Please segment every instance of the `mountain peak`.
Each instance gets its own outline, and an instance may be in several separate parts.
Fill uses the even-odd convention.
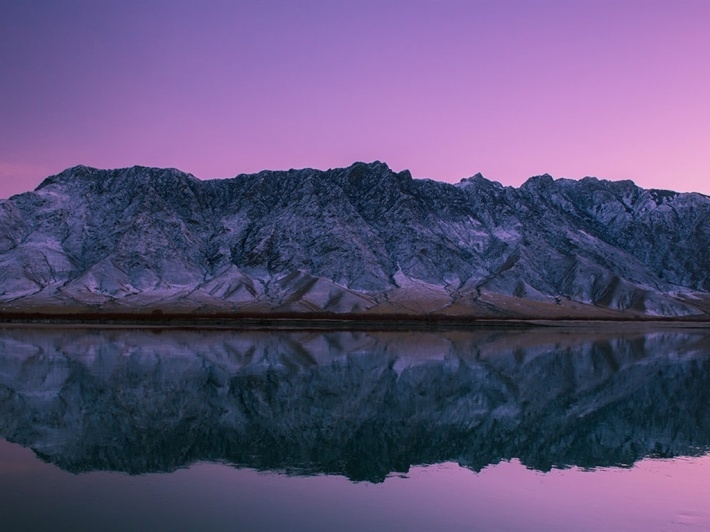
[[[483,176],[482,172],[479,172],[467,178],[463,178],[459,181],[458,185],[474,184],[480,184],[493,185],[500,188],[502,186],[499,182],[490,180]]]
[[[529,188],[533,187],[538,188],[548,187],[555,182],[554,178],[548,173],[545,173],[540,175],[536,175],[529,178],[524,182],[521,188]]]
[[[375,160],[370,162],[357,161],[348,168],[365,167],[372,170],[388,171],[392,171],[387,164],[378,160]]]
[[[405,182],[412,180],[412,176],[409,170],[404,170],[400,172],[395,172],[385,163],[378,161],[374,161],[370,163],[358,162],[345,169],[344,175],[348,184],[360,187],[372,187],[389,186],[393,184]]]
[[[57,174],[46,178],[37,186],[35,190],[40,190],[48,186],[55,184],[64,184],[79,179],[85,179],[101,171],[95,168],[83,165],[77,165],[72,167],[68,168]]]
[[[66,169],[58,174],[45,178],[35,190],[40,190],[51,185],[79,184],[97,180],[104,182],[117,180],[121,182],[128,181],[132,183],[146,181],[181,179],[198,180],[193,176],[174,168],[163,168],[135,165],[131,167],[112,169],[100,169],[84,165],[78,165]]]

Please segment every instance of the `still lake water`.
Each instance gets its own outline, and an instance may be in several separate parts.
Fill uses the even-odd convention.
[[[119,530],[388,531],[697,531],[710,529],[710,334],[702,329],[644,330],[543,329],[510,331],[402,332],[296,332],[22,328],[0,328],[0,526],[3,531]]]

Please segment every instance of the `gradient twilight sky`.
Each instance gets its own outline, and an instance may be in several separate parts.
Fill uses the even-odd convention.
[[[82,1],[0,0],[0,198],[33,188],[45,177],[77,164],[107,168],[141,165],[179,168],[202,178],[226,177],[268,169],[341,167],[356,161],[382,160],[398,171],[408,167],[415,176],[453,182],[478,172],[505,184],[520,185],[528,176],[548,172],[555,177],[632,179],[641,186],[710,192],[710,1],[597,0],[405,1],[302,1],[104,0]]]

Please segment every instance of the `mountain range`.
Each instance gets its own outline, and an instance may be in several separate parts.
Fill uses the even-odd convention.
[[[202,181],[178,170],[137,167],[104,171],[79,165],[47,178],[35,190],[0,201],[0,312],[229,313],[256,315],[275,313],[458,316],[489,318],[614,318],[653,316],[706,317],[710,314],[710,198],[702,194],[640,188],[630,181],[552,179],[550,175],[533,176],[517,189],[490,181],[479,174],[455,184],[413,178],[408,171],[394,172],[385,164],[378,162],[328,170],[266,171],[227,179]]]

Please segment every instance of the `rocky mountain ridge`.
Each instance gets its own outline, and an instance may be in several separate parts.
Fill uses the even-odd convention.
[[[221,311],[256,314],[269,312],[466,315],[485,317],[548,317],[707,316],[710,311],[710,198],[700,194],[641,189],[629,181],[612,182],[589,178],[576,181],[537,175],[518,188],[506,187],[477,175],[454,185],[412,177],[408,171],[394,172],[380,162],[324,171],[308,169],[241,175],[231,179],[203,181],[177,170],[139,167],[104,171],[78,165],[46,179],[36,190],[0,202],[0,309],[4,311],[180,312],[205,313]]]

